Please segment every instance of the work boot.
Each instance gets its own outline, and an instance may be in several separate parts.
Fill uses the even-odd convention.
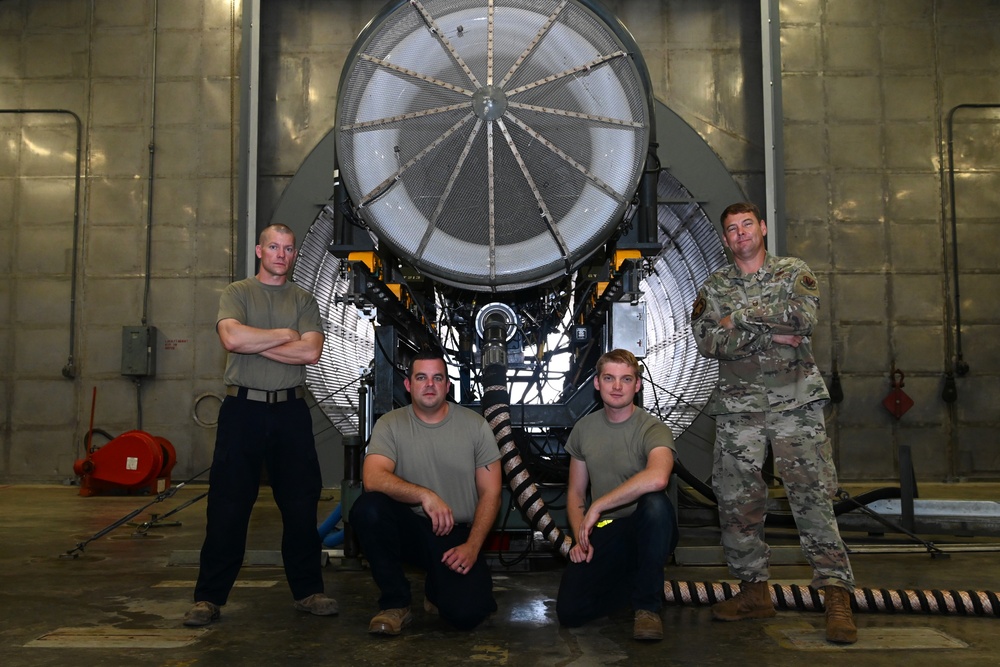
[[[185,614],[183,624],[184,626],[193,627],[199,627],[208,625],[212,622],[220,618],[220,608],[213,603],[206,601],[199,601]]]
[[[294,601],[294,608],[299,611],[307,612],[319,616],[326,616],[337,615],[339,612],[339,607],[337,602],[323,593],[316,593],[300,600]]]
[[[663,639],[663,629],[661,617],[655,612],[648,610],[640,609],[635,611],[634,622],[633,638],[637,640],[645,640],[658,641]]]
[[[414,619],[409,608],[395,608],[382,610],[370,620],[369,633],[374,634],[399,635],[403,629]]]
[[[852,592],[846,589],[836,586],[825,586],[823,590],[826,621],[826,637],[827,641],[840,644],[852,644],[857,642],[857,630],[853,618],[851,604]]]
[[[712,605],[712,614],[715,619],[725,621],[735,621],[749,619],[774,617],[776,613],[771,597],[770,587],[767,581],[759,582],[742,582],[738,593],[730,599]]]

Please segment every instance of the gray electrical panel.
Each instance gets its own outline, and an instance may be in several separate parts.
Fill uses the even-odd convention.
[[[121,374],[127,376],[155,376],[155,356],[157,329],[151,326],[123,326],[122,331],[122,345]]]
[[[609,313],[608,332],[608,349],[619,348],[630,351],[639,359],[645,358],[647,353],[646,310],[645,302],[632,303],[628,302],[614,302]]]

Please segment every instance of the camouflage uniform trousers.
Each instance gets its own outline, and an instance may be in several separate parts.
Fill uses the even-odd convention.
[[[770,441],[777,473],[782,479],[800,538],[801,548],[814,570],[812,586],[817,589],[830,584],[853,590],[854,579],[846,548],[839,533],[832,501],[838,487],[831,446],[826,432],[823,414],[824,401],[817,401],[799,409],[766,413],[742,413],[718,415],[713,476],[713,486],[718,501],[723,547],[731,574],[742,581],[755,582],[768,580],[770,550],[764,539],[764,530],[768,489],[762,475],[766,449]]]

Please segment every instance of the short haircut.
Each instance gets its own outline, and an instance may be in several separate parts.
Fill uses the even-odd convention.
[[[641,377],[639,362],[632,352],[622,349],[614,349],[602,355],[597,361],[595,366],[598,377],[602,373],[605,365],[609,363],[618,363],[630,366],[637,379]]]
[[[753,214],[758,221],[763,220],[760,210],[756,205],[750,202],[736,202],[726,207],[720,217],[720,224],[725,225],[725,220],[731,215],[746,213]]]
[[[291,228],[284,224],[280,223],[275,223],[264,228],[260,233],[258,240],[258,245],[265,245],[265,237],[272,232],[276,234],[289,235],[295,238],[295,235]]]
[[[422,349],[411,358],[408,365],[406,377],[411,379],[415,362],[426,360],[440,360],[447,370],[447,363],[442,352],[440,350],[430,349]]]

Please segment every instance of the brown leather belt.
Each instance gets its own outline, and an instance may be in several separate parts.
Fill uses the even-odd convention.
[[[258,402],[270,403],[278,403],[290,400],[303,398],[305,395],[305,390],[302,386],[286,389],[271,391],[253,389],[234,385],[229,385],[226,390],[227,395]]]

